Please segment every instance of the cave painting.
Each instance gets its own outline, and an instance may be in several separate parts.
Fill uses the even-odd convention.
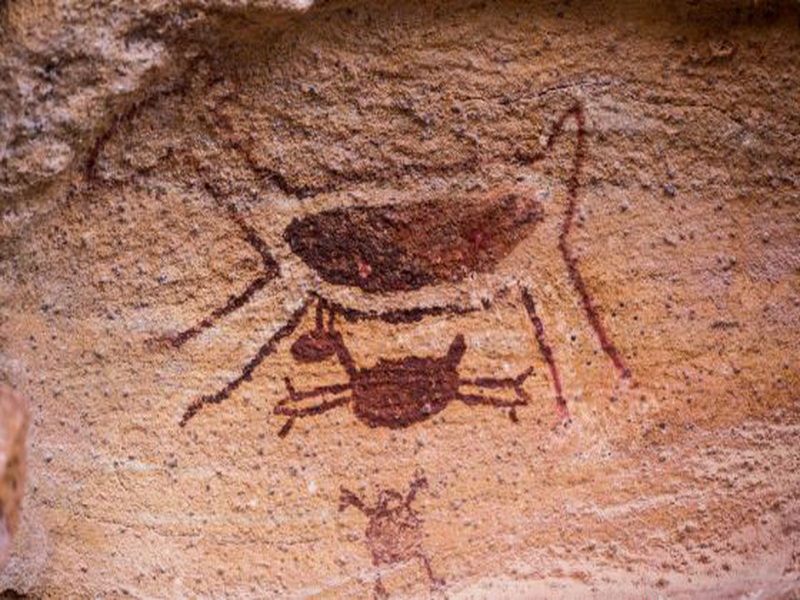
[[[375,575],[374,594],[376,598],[388,598],[388,593],[382,583],[380,568],[403,564],[416,560],[420,562],[426,573],[431,593],[435,592],[444,586],[444,581],[435,577],[429,560],[422,548],[422,521],[418,514],[411,506],[419,490],[428,488],[427,478],[420,475],[410,485],[409,490],[405,496],[395,490],[385,489],[380,492],[375,506],[369,507],[364,504],[363,500],[342,486],[339,507],[340,512],[351,506],[355,507],[367,517],[366,544],[372,556],[372,561],[377,570]]]
[[[517,422],[516,407],[528,404],[529,398],[522,386],[533,369],[527,370],[515,378],[493,378],[459,379],[457,368],[466,350],[466,343],[462,334],[456,335],[446,355],[441,357],[424,357],[410,356],[397,360],[380,359],[374,367],[363,369],[357,367],[341,335],[334,327],[335,312],[331,311],[327,327],[324,323],[324,301],[319,301],[317,311],[317,327],[313,332],[302,335],[292,346],[293,357],[300,362],[319,362],[335,355],[350,379],[349,383],[324,386],[301,392],[295,390],[290,378],[285,378],[289,396],[275,407],[274,414],[290,417],[279,433],[282,438],[288,434],[296,418],[315,416],[350,403],[356,418],[371,427],[402,428],[429,418],[443,410],[451,401],[459,400],[468,405],[485,405],[510,409],[509,417]],[[463,384],[483,390],[506,388],[514,390],[515,399],[509,400],[489,395],[464,393],[459,390]],[[291,405],[312,398],[319,398],[327,395],[335,395],[330,399],[306,408],[297,408]]]
[[[439,285],[457,283],[473,274],[490,272],[543,221],[543,209],[538,201],[517,193],[486,193],[481,199],[450,200],[446,206],[435,199],[380,206],[355,206],[331,209],[293,219],[282,233],[289,249],[326,284],[359,291],[369,296],[389,297]],[[507,402],[482,393],[469,395],[459,393],[458,363],[466,346],[462,337],[455,338],[446,356],[437,358],[409,356],[399,360],[380,360],[373,368],[357,368],[333,322],[337,314],[349,321],[376,320],[388,323],[412,322],[441,315],[457,315],[491,307],[489,302],[478,308],[443,303],[378,311],[338,303],[319,289],[309,292],[302,304],[222,389],[194,400],[186,409],[180,423],[183,427],[207,405],[220,404],[252,376],[257,368],[276,351],[281,341],[293,335],[312,303],[317,302],[316,328],[300,336],[291,347],[294,361],[309,363],[337,357],[349,378],[349,383],[297,392],[287,378],[288,397],[275,406],[274,413],[289,417],[280,434],[287,435],[296,418],[316,415],[350,403],[357,418],[370,426],[407,427],[440,411],[452,400],[510,408],[514,420],[514,408],[528,403],[522,385],[530,370],[514,378],[483,378],[468,382],[482,389],[511,388],[517,398]],[[606,330],[582,276],[568,240],[576,214],[586,142],[584,108],[577,103],[557,119],[542,151],[531,154],[518,153],[514,159],[522,165],[534,164],[548,156],[571,118],[575,125],[574,151],[566,183],[567,201],[557,240],[553,240],[565,265],[568,280],[599,343],[620,377],[630,378],[630,371]],[[259,234],[230,203],[225,210],[260,257],[263,271],[245,289],[193,326],[173,335],[161,337],[157,340],[178,348],[249,302],[253,296],[281,274],[281,268]],[[521,308],[525,311],[541,355],[547,365],[558,412],[565,423],[570,419],[558,366],[530,288],[520,282],[517,292]],[[292,405],[309,398],[321,398],[320,403],[303,409]],[[327,310],[329,324],[322,323]]]

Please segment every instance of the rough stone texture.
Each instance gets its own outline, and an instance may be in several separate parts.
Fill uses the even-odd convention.
[[[797,141],[800,134],[800,20],[796,3],[326,3],[311,7],[263,3],[49,3],[22,0],[2,4],[1,90],[0,361],[2,376],[33,401],[30,481],[21,531],[0,588],[41,597],[175,597],[352,596],[557,597],[728,596],[796,597],[800,572],[800,371],[800,203]],[[291,248],[290,225],[332,211],[351,220],[327,223],[342,280],[327,279]],[[507,193],[526,201],[497,206],[541,208],[541,220],[502,256],[492,254],[524,212],[476,228],[469,205],[499,201]],[[369,278],[388,271],[377,255],[388,247],[437,274],[401,288]],[[440,209],[452,244],[419,229],[421,205]],[[329,396],[294,400],[291,393],[332,385]],[[372,248],[360,236],[378,228],[388,241]],[[447,278],[446,270],[475,264],[492,267]],[[377,218],[387,206],[399,207],[383,230]],[[440,265],[432,253],[453,249]]]
[[[0,5],[0,101],[3,109],[0,115],[0,202],[14,203],[39,197],[48,185],[61,181],[92,155],[95,145],[107,135],[114,121],[144,98],[157,92],[157,82],[168,84],[199,51],[204,42],[205,25],[220,13],[232,20],[244,10],[269,14],[278,23],[283,12],[304,9],[308,3],[303,0],[270,0],[243,2],[236,0],[201,0],[190,2],[167,0],[127,2],[76,0],[4,0]]]
[[[18,529],[26,472],[26,437],[28,425],[28,414],[24,403],[11,389],[0,383],[0,569],[5,565],[9,557],[12,540]]]

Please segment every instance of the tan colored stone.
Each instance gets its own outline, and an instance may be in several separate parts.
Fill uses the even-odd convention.
[[[18,536],[0,588],[41,597],[361,597],[377,592],[399,597],[727,597],[791,594],[800,578],[800,326],[800,275],[797,141],[800,137],[800,36],[796,3],[648,2],[497,3],[337,2],[312,6],[238,2],[56,3],[61,12],[21,0],[3,9],[16,26],[4,49],[3,117],[0,240],[0,375],[32,401],[29,491]],[[86,54],[48,68],[47,56],[64,57],[78,47]],[[298,397],[323,385],[331,394]]]

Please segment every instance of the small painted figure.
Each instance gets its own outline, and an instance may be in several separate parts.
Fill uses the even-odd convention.
[[[530,398],[522,386],[533,370],[528,369],[516,377],[463,379],[459,377],[457,368],[466,350],[466,343],[461,333],[454,338],[446,355],[439,357],[408,356],[400,359],[380,359],[374,367],[358,368],[346,346],[341,333],[334,329],[333,312],[325,328],[321,310],[318,314],[317,329],[300,337],[292,346],[292,355],[300,362],[319,362],[335,355],[348,375],[350,383],[322,386],[304,392],[296,391],[289,377],[285,378],[289,397],[280,401],[273,410],[275,414],[290,417],[279,433],[282,438],[288,434],[296,418],[315,416],[350,403],[357,419],[371,427],[404,428],[427,419],[440,412],[452,401],[459,400],[470,406],[485,405],[510,409],[509,417],[517,423],[516,407],[528,405]],[[463,384],[480,389],[512,389],[515,397],[506,399],[490,395],[463,393],[459,390]],[[291,405],[306,400],[327,395],[332,397],[308,408],[300,408]]]
[[[427,479],[423,476],[419,476],[411,483],[408,493],[404,496],[395,490],[385,489],[380,492],[377,503],[374,507],[367,507],[362,500],[352,492],[342,486],[339,510],[343,511],[349,506],[353,506],[362,512],[368,519],[366,531],[366,543],[372,555],[373,565],[378,569],[374,586],[374,594],[377,599],[389,598],[382,581],[380,571],[381,567],[405,563],[417,559],[424,567],[432,594],[444,587],[444,581],[434,576],[430,561],[422,549],[421,519],[411,505],[420,489],[428,489]]]

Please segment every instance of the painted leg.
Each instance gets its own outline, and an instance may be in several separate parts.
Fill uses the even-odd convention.
[[[527,399],[509,400],[489,396],[485,396],[477,394],[464,394],[459,393],[455,396],[459,400],[470,406],[477,405],[485,405],[500,408],[510,408],[509,417],[513,423],[518,423],[518,418],[516,412],[516,407],[521,406],[527,406],[529,403]]]
[[[349,384],[337,384],[317,387],[307,391],[299,392],[295,389],[289,377],[285,377],[285,384],[289,395],[289,399],[293,402],[298,402],[311,397],[327,394],[337,394],[349,390],[352,386]],[[284,404],[286,401],[281,401],[280,405]]]
[[[378,600],[385,600],[390,596],[383,585],[380,573],[377,573],[375,578],[374,589],[374,597]]]
[[[459,385],[465,384],[487,389],[513,389],[519,401],[507,401],[479,395],[468,395],[463,398],[469,398],[471,402],[490,404],[494,406],[509,407],[511,408],[509,415],[512,422],[518,422],[516,411],[516,406],[526,405],[530,403],[530,398],[526,391],[522,388],[523,384],[533,371],[532,367],[515,378],[490,378],[486,377],[473,379],[460,379]],[[486,402],[479,402],[474,399],[482,399]],[[469,403],[466,399],[465,402]]]
[[[318,415],[349,403],[351,399],[350,395],[338,398],[320,403],[321,404],[303,409],[298,409],[287,407],[281,404],[277,405],[273,410],[274,414],[279,415],[288,416],[289,419],[279,432],[279,437],[286,437],[290,431],[294,423],[295,419]]]
[[[563,419],[568,422],[570,419],[570,415],[566,401],[564,398],[559,370],[554,357],[552,349],[546,339],[543,323],[536,313],[535,303],[527,288],[522,288],[522,300],[531,323],[533,327],[538,346],[541,354],[547,363],[550,373],[558,410]]]
[[[430,590],[432,594],[437,591],[443,588],[445,584],[444,580],[435,577],[429,560],[424,554],[420,553],[417,555],[426,571],[429,580]]]
[[[511,388],[523,394],[525,394],[521,387],[533,371],[533,368],[531,367],[515,378],[493,378],[487,377],[472,379],[461,379],[458,383],[493,389],[507,388]]]
[[[509,400],[490,396],[486,396],[478,394],[467,394],[457,393],[456,398],[468,405],[484,405],[502,408],[513,408],[519,406],[524,406],[528,405],[528,400],[526,399]]]

